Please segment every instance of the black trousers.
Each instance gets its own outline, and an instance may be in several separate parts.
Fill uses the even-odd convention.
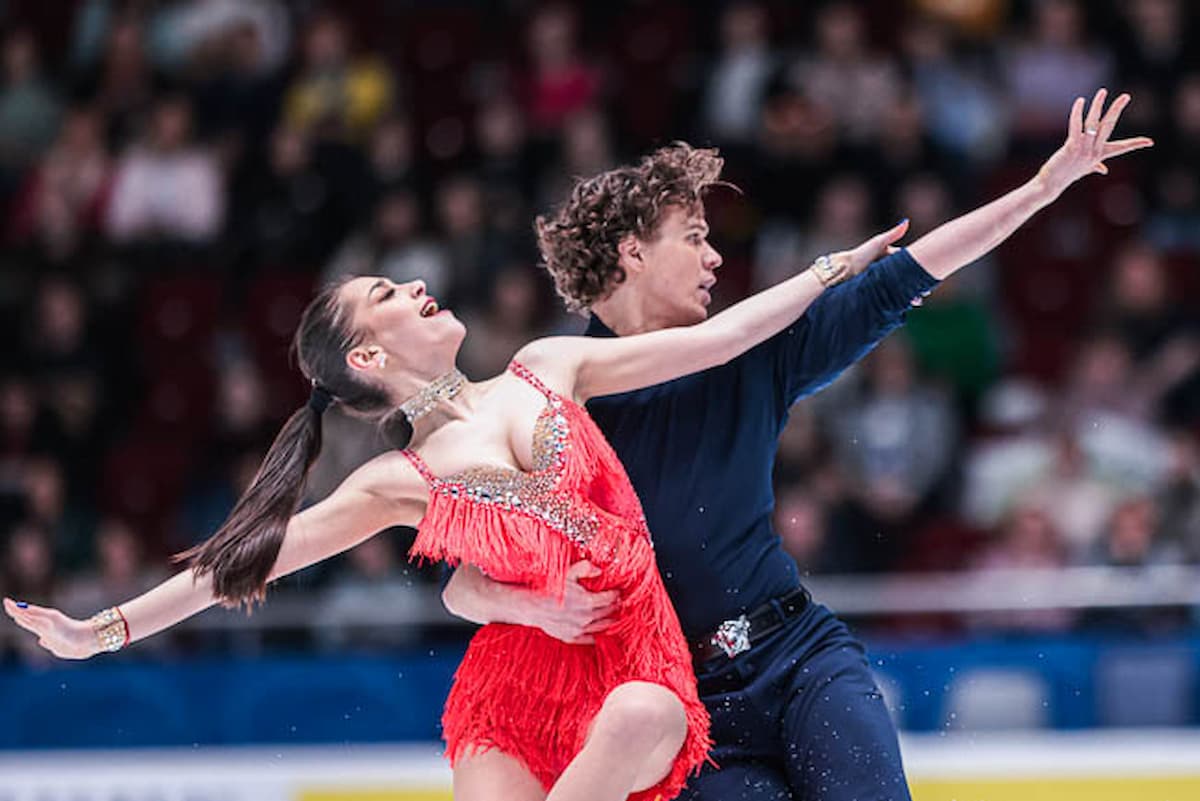
[[[827,608],[815,603],[779,630],[732,660],[720,656],[698,667],[699,692],[712,717],[713,757],[720,767],[706,766],[699,776],[692,779],[679,798],[688,801],[764,801],[768,799],[792,799],[796,801],[911,801],[903,769],[895,729],[867,662],[863,646]]]

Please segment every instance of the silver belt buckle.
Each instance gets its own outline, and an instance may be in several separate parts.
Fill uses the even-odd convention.
[[[710,641],[712,645],[720,649],[727,657],[732,658],[741,653],[750,649],[750,623],[744,614],[735,619],[727,620],[720,624]]]

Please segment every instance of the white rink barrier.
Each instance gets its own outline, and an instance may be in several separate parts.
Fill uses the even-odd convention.
[[[447,801],[450,797],[450,775],[436,745],[216,748],[59,752],[0,752],[0,801]],[[904,736],[902,743],[915,801],[1195,801],[1200,798],[1200,730],[1093,731],[1085,732],[1052,732],[964,733]]]
[[[1069,732],[1020,731],[909,735],[902,737],[902,746],[915,801],[1200,801],[1200,729],[1172,730],[1128,729]]]

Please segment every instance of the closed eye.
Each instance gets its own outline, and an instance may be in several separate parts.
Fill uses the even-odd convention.
[[[377,302],[382,302],[389,299],[394,296],[396,291],[394,287],[392,287],[382,294]]]

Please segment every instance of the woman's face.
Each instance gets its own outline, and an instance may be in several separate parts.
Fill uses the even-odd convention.
[[[361,344],[352,349],[346,358],[353,369],[367,369],[373,364],[377,365],[380,353],[386,354],[386,359],[425,375],[436,375],[446,371],[453,365],[465,333],[465,327],[450,310],[440,308],[436,299],[427,294],[424,282],[419,280],[399,284],[381,276],[365,276],[352,279],[340,289],[340,298],[350,316],[351,327],[363,333]]]

